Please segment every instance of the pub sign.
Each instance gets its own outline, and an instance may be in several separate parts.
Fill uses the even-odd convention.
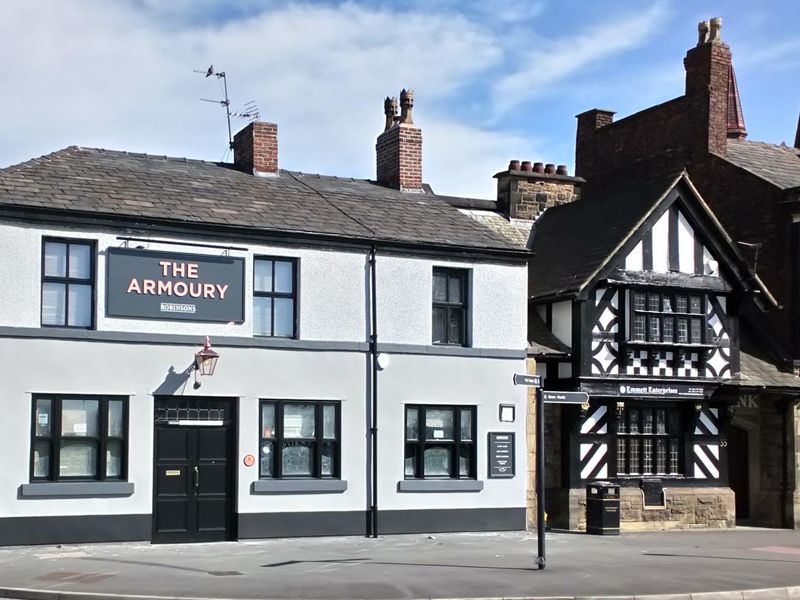
[[[108,248],[106,262],[107,276],[106,311],[108,316],[212,322],[242,322],[244,318],[244,259],[226,256],[215,256],[164,252],[122,248]]]

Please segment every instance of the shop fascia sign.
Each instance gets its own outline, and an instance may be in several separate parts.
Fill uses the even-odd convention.
[[[704,395],[704,390],[702,386],[679,384],[657,384],[638,383],[634,384],[620,384],[618,390],[620,396],[636,396],[683,397],[702,398]]]
[[[111,247],[107,252],[107,316],[214,322],[242,322],[244,318],[244,259],[235,257],[163,252]]]

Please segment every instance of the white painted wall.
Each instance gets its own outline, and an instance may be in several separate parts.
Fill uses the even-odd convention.
[[[196,323],[180,321],[114,318],[105,316],[106,249],[122,246],[115,231],[101,233],[53,228],[42,230],[0,223],[0,281],[14,281],[13,293],[0,295],[0,326],[40,327],[41,240],[43,236],[95,240],[98,248],[96,286],[96,330],[108,331],[167,333],[217,337],[232,336],[252,337],[253,258],[260,256],[282,256],[298,258],[299,263],[299,338],[303,340],[345,341],[365,342],[368,336],[366,252],[259,245],[252,245],[245,251],[232,251],[230,255],[245,258],[245,321],[241,323]],[[378,254],[377,262],[378,328],[381,342],[432,345],[432,271],[434,265],[470,270],[469,311],[469,342],[472,347],[522,350],[526,347],[527,315],[527,269],[525,265],[455,262]],[[222,250],[151,243],[145,243],[145,249],[219,256]],[[175,238],[159,238],[180,241]]]
[[[98,331],[144,332],[198,335],[198,347],[152,344],[0,337],[0,362],[4,367],[0,397],[4,409],[0,432],[0,452],[9,459],[0,473],[0,517],[93,514],[148,514],[152,511],[153,395],[157,393],[237,398],[239,403],[237,508],[241,512],[364,510],[366,506],[366,455],[367,357],[365,353],[226,347],[226,336],[251,337],[251,302],[247,300],[244,324],[217,324],[111,318],[105,316],[105,250],[122,245],[115,232],[76,231],[68,228],[33,229],[10,223],[0,223],[0,281],[13,282],[0,297],[0,326],[38,329],[40,322],[41,239],[46,236],[96,240],[99,252],[96,285]],[[390,365],[379,374],[381,509],[525,506],[525,387],[513,385],[513,373],[526,373],[525,360],[392,354]],[[133,496],[120,498],[38,499],[17,498],[19,486],[29,482],[32,395],[39,393],[128,395],[129,399],[128,480],[136,484]],[[437,265],[470,269],[471,342],[473,347],[522,350],[526,347],[527,267],[508,265],[378,255],[378,313],[380,342],[431,346],[432,266]],[[246,454],[258,455],[258,399],[330,399],[342,401],[342,478],[348,481],[348,490],[342,494],[252,495],[249,485],[258,478],[258,466],[244,467],[242,459]],[[486,481],[484,491],[473,494],[398,494],[396,485],[403,477],[403,405],[410,403],[465,404],[478,406],[478,475]],[[253,256],[261,255],[298,257],[300,339],[362,342],[367,340],[367,303],[366,252],[337,252],[314,249],[256,245],[231,254],[245,258],[245,293],[251,297]],[[486,431],[517,431],[517,476],[512,480],[486,480]],[[192,390],[191,379],[174,391],[161,385],[187,368],[205,335],[210,335],[221,356],[214,377],[203,378],[200,390]],[[149,250],[219,255],[221,250],[148,243]],[[498,423],[500,402],[516,404],[516,424]],[[568,305],[556,313],[572,313]]]
[[[0,360],[9,369],[3,380],[4,419],[0,427],[0,452],[9,459],[0,473],[0,517],[17,516],[99,514],[150,514],[152,506],[153,422],[153,396],[171,368],[180,372],[191,359],[192,348],[157,345],[0,338]],[[292,351],[223,347],[215,376],[203,378],[200,390],[192,390],[190,378],[175,394],[239,398],[238,455],[234,457],[238,474],[238,511],[244,513],[291,511],[363,510],[366,505],[366,356],[360,353]],[[379,373],[379,468],[381,509],[525,506],[525,435],[526,387],[513,385],[513,373],[525,373],[525,360],[407,355],[395,354],[386,369]],[[128,480],[136,484],[133,496],[121,498],[39,499],[16,498],[19,486],[29,482],[31,395],[45,392],[129,395]],[[248,454],[259,455],[258,410],[260,399],[328,399],[342,401],[341,475],[348,483],[348,490],[340,494],[253,495],[249,488],[258,477],[258,466],[245,467],[242,458]],[[478,479],[484,480],[484,490],[477,493],[398,493],[397,482],[403,479],[404,409],[405,404],[448,404],[477,406]],[[516,478],[509,480],[487,479],[487,431],[514,431],[516,435]],[[516,423],[499,423],[500,403],[516,405]]]
[[[572,338],[572,301],[557,302],[552,304],[552,332],[560,341],[572,348],[573,343]]]
[[[669,271],[669,210],[666,210],[651,229],[653,272],[665,273]],[[694,246],[697,233],[679,209],[678,216],[678,242],[679,272],[689,274],[695,274],[695,267]],[[623,268],[630,271],[640,271],[644,270],[643,261],[643,244],[641,240],[624,259]],[[717,276],[719,272],[715,259],[704,245],[703,250],[703,274]]]
[[[432,276],[434,267],[461,268],[469,271],[468,325],[470,346],[478,348],[523,349],[527,346],[527,268],[524,264],[519,266],[423,259],[379,254],[376,262],[379,335],[380,342],[431,345],[432,337]]]
[[[669,210],[666,210],[657,221],[652,228],[652,250],[653,272],[665,273],[669,271],[669,264],[668,260],[669,254]]]
[[[679,210],[678,215],[678,243],[679,271],[683,273],[694,274],[695,270],[694,250],[695,244],[695,235],[693,229],[684,216]]]
[[[379,506],[384,510],[434,508],[525,507],[526,468],[525,451],[525,420],[527,401],[527,387],[513,385],[513,373],[526,373],[525,360],[479,360],[463,357],[433,357],[414,355],[393,355],[388,367],[379,374]],[[404,461],[405,417],[404,409],[406,404],[437,404],[477,406],[477,479],[484,482],[483,491],[464,493],[399,493],[396,484],[404,479]],[[488,431],[515,432],[515,477],[511,479],[491,479],[487,477],[488,463],[487,435]],[[502,404],[515,404],[515,423],[500,423],[498,406]]]

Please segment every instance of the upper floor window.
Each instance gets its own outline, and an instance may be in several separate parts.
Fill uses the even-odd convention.
[[[476,430],[475,407],[433,406],[410,405],[406,407],[405,432],[405,478],[421,478],[476,479]]]
[[[467,322],[467,270],[447,268],[433,267],[433,304],[432,315],[433,333],[432,340],[434,344],[446,344],[466,346],[467,342],[466,326]]]
[[[297,287],[296,260],[284,258],[255,258],[254,265],[253,331],[254,335],[291,338],[296,337],[296,291]]]
[[[684,344],[704,342],[705,304],[703,296],[694,294],[631,291],[631,332],[629,338],[635,341],[659,342]]]
[[[262,401],[261,405],[260,478],[340,478],[340,402]]]
[[[91,328],[93,324],[94,287],[95,283],[94,268],[94,242],[54,239],[45,239],[43,243],[41,309],[41,324],[47,326]]]
[[[126,478],[127,399],[119,397],[89,396],[36,395],[33,399],[32,455],[31,481],[81,480],[120,480]]]

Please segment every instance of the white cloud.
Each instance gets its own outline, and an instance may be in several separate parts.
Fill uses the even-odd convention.
[[[660,27],[667,11],[663,2],[656,2],[645,10],[620,16],[575,33],[569,32],[555,39],[542,41],[536,49],[529,53],[519,68],[500,78],[493,87],[492,98],[496,115],[500,115],[533,98],[551,92],[554,85],[574,76],[577,72],[617,54],[646,44],[653,33]]]
[[[29,159],[71,144],[219,160],[227,153],[227,132],[223,110],[198,98],[222,98],[218,80],[191,73],[212,64],[227,73],[233,109],[255,100],[263,119],[279,123],[280,165],[285,168],[354,177],[374,177],[374,143],[383,126],[382,99],[410,85],[416,92],[415,121],[424,129],[424,177],[438,193],[494,197],[493,175],[512,158],[528,159],[555,154],[539,140],[530,140],[492,125],[473,124],[460,117],[466,112],[487,114],[479,105],[488,89],[499,106],[509,107],[535,95],[543,82],[564,83],[567,76],[614,53],[642,44],[663,12],[662,5],[577,33],[559,31],[557,39],[543,40],[521,69],[495,82],[490,77],[513,57],[526,55],[519,42],[521,33],[533,36],[535,17],[545,9],[544,2],[532,2],[520,20],[511,21],[507,7],[496,0],[470,0],[464,6],[451,0],[439,0],[433,9],[422,3],[403,10],[389,5],[299,3],[267,0],[132,0],[112,3],[99,0],[41,1],[12,0],[4,3],[0,34],[5,48],[14,48],[14,59],[4,62],[5,92],[0,98],[0,166]]]

